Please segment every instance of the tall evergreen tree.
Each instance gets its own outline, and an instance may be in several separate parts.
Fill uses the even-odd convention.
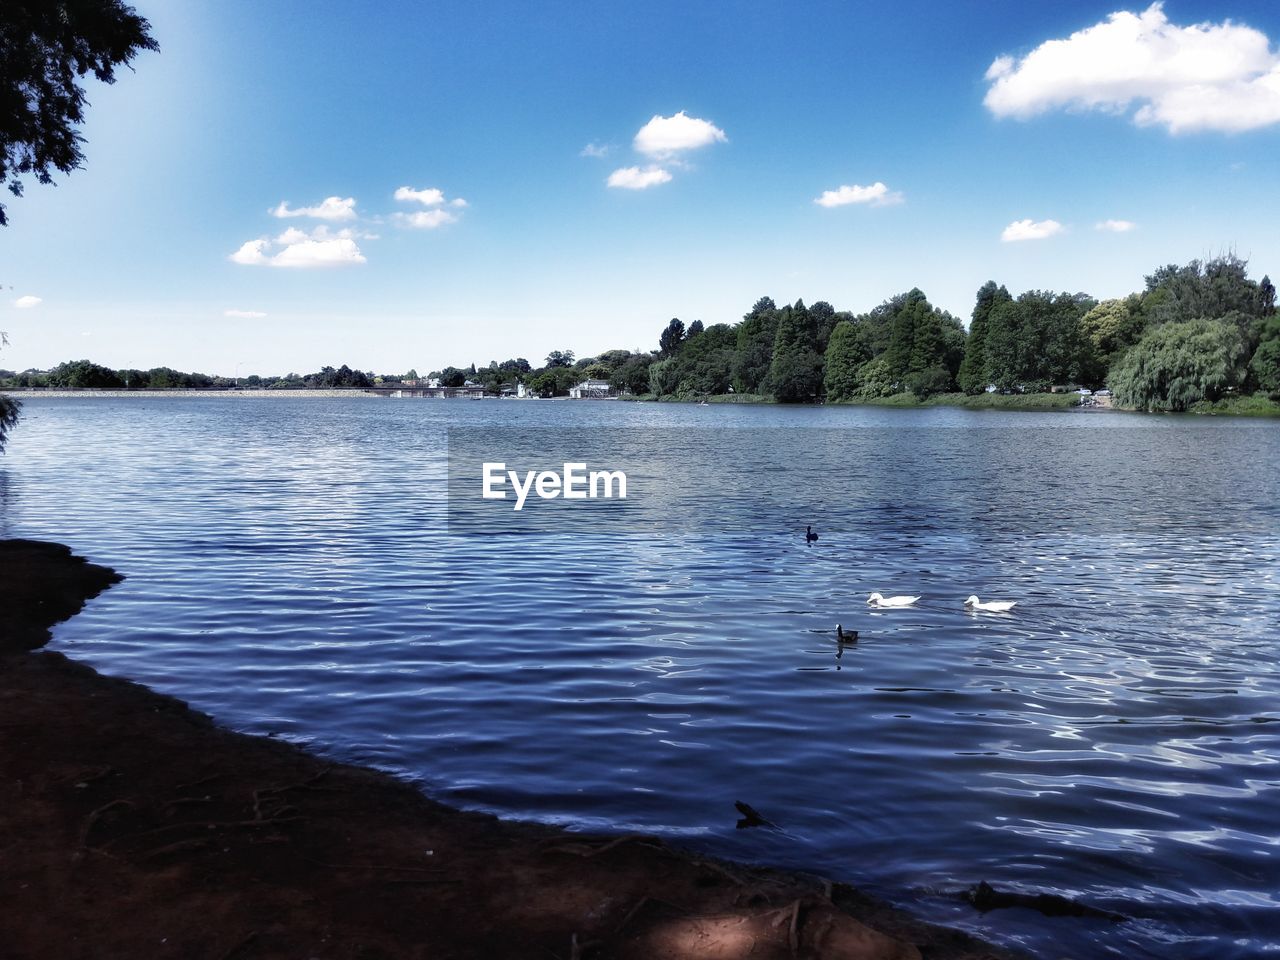
[[[673,318],[664,329],[660,336],[659,343],[660,351],[663,357],[669,357],[677,352],[685,336],[685,324],[677,318]]]
[[[917,288],[914,288],[904,296],[894,312],[891,321],[891,332],[888,346],[883,355],[888,370],[895,379],[902,381],[911,370],[917,324],[929,309],[924,293]]]
[[[871,359],[871,355],[857,326],[849,320],[841,320],[836,325],[830,337],[825,357],[824,387],[828,399],[835,401],[849,400],[856,395],[861,384],[858,373],[861,367]]]
[[[814,348],[814,333],[811,315],[801,300],[793,306],[783,308],[779,316],[766,388],[779,402],[803,402],[820,395],[822,386],[822,357]]]
[[[760,393],[771,366],[778,321],[778,311],[773,300],[763,296],[744,318],[737,331],[737,347],[733,367],[734,389],[740,393]]]
[[[986,343],[989,317],[993,308],[998,304],[1012,299],[1006,288],[989,280],[978,291],[965,345],[964,356],[957,374],[958,387],[967,394],[977,394],[984,391],[989,381],[986,376]]]

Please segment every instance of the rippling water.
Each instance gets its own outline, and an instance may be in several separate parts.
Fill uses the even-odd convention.
[[[140,397],[33,400],[0,468],[0,535],[57,539],[129,576],[56,632],[56,646],[103,669],[181,696],[235,728],[310,742],[324,752],[418,777],[428,793],[458,805],[577,826],[663,833],[718,854],[822,871],[1043,956],[1247,957],[1280,950],[1280,669],[1277,665],[1280,425],[1268,422],[1077,413],[1043,414],[568,403]],[[627,431],[724,432],[749,483],[731,486],[699,507],[704,524],[661,523],[617,531],[446,533],[448,428]],[[1002,910],[980,917],[950,895],[980,879],[1019,890],[1059,892],[1133,917],[1123,925]],[[913,610],[871,612],[863,602],[871,590],[925,594]],[[970,593],[1021,600],[1013,615],[969,614],[959,604]],[[779,829],[734,830],[739,798],[777,822]],[[702,462],[694,441],[664,462],[671,474]],[[835,623],[862,630],[860,644],[838,650]],[[802,538],[809,521],[823,534],[812,548]]]

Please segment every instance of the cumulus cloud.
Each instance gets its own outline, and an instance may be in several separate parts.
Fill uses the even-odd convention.
[[[434,206],[444,203],[444,192],[436,188],[414,189],[403,185],[394,192],[394,199],[400,201],[417,202],[427,206]]]
[[[673,178],[667,170],[655,166],[651,166],[643,169],[637,166],[618,168],[610,174],[606,181],[609,187],[633,190],[639,190],[669,182]]]
[[[611,147],[609,144],[599,144],[592,142],[582,148],[579,155],[583,157],[598,158],[604,158],[610,153]]]
[[[224,317],[239,319],[259,319],[268,316],[265,312],[249,310],[232,309],[224,310]]]
[[[1137,104],[1132,120],[1139,125],[1161,125],[1174,134],[1205,130],[1237,132],[1280,123],[1280,56],[1272,52],[1269,38],[1259,30],[1229,21],[1180,26],[1170,22],[1158,1],[1140,13],[1124,11],[1111,14],[1106,20],[1064,38],[1046,41],[1022,58],[1000,56],[990,65],[985,78],[992,83],[983,101],[995,116],[1025,119],[1053,109],[1090,110],[1124,113]]]
[[[461,198],[447,199],[443,191],[437,188],[414,189],[405,185],[395,190],[394,197],[397,201],[415,203],[427,208],[413,213],[398,213],[393,216],[397,223],[409,227],[423,229],[434,229],[449,223],[456,222],[459,217],[445,206],[458,210],[467,207],[467,202]]]
[[[325,199],[315,206],[291,208],[285,200],[269,212],[274,216],[280,218],[306,217],[331,221],[345,221],[355,219],[357,215],[355,209],[355,199],[332,196]]]
[[[853,204],[868,204],[874,206],[884,206],[897,204],[904,201],[903,193],[896,191],[892,191],[882,182],[878,181],[868,186],[856,185],[842,185],[835,190],[825,190],[814,202],[820,206],[831,208]]]
[[[723,130],[706,120],[687,116],[683,110],[670,117],[654,116],[635,134],[633,144],[636,150],[644,155],[662,159],[674,156],[681,152],[727,141],[727,137]]]
[[[454,222],[459,218],[447,209],[437,209],[395,214],[396,222],[408,227],[422,229],[433,229]]]
[[[367,261],[356,243],[357,233],[348,229],[332,232],[326,227],[322,226],[308,232],[291,227],[275,238],[261,238],[248,241],[229,257],[233,262],[244,265],[298,268],[322,268],[360,264]]]
[[[1108,219],[1095,224],[1095,229],[1099,231],[1119,233],[1123,233],[1131,231],[1136,228],[1136,224],[1132,221],[1113,219]]]
[[[1003,231],[1001,235],[1002,242],[1016,242],[1049,238],[1062,232],[1064,228],[1058,221],[1050,219],[1039,221],[1034,221],[1028,218],[1011,223]]]
[[[30,295],[24,295],[13,300],[13,306],[18,309],[31,309],[43,302],[41,297]]]

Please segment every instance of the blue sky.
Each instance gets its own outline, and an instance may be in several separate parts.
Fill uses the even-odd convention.
[[[981,283],[1124,295],[1153,267],[1235,248],[1260,273],[1280,274],[1280,8],[1266,2],[1169,2],[1164,5],[903,2],[686,4],[486,3],[187,2],[140,0],[163,51],[142,56],[114,87],[91,86],[86,169],[6,203],[12,224],[0,231],[0,325],[11,337],[0,366],[19,369],[85,357],[114,366],[171,366],[219,373],[309,371],[330,363],[389,372],[524,356],[537,362],[551,349],[651,348],[667,319],[735,322],[762,294],[862,311],[914,285],[965,320]],[[351,213],[351,219],[272,215],[280,212]],[[822,205],[824,192],[863,202]],[[1096,227],[1109,220],[1133,225],[1123,233]]]

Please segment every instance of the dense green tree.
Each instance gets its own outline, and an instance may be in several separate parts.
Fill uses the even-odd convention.
[[[736,392],[752,394],[761,392],[772,363],[779,313],[772,298],[762,297],[737,327],[737,342],[733,370],[733,381]]]
[[[888,345],[881,356],[893,376],[900,381],[910,372],[917,324],[922,321],[929,308],[924,293],[915,287],[905,295],[890,319],[890,337]]]
[[[827,398],[833,401],[847,401],[857,396],[861,383],[858,372],[871,358],[870,351],[857,325],[851,320],[845,319],[836,324],[829,339],[825,359],[824,385]]]
[[[1280,400],[1280,338],[1263,341],[1257,348],[1250,363],[1250,372],[1258,388],[1266,393],[1273,399]]]
[[[1280,317],[1274,311],[1259,324],[1258,335],[1259,343],[1250,362],[1249,369],[1253,385],[1266,393],[1273,399],[1280,399]]]
[[[1161,324],[1150,331],[1120,359],[1110,373],[1108,384],[1118,404],[1132,409],[1181,411],[1200,400],[1216,400],[1243,383],[1248,355],[1242,334],[1235,324],[1218,320],[1199,319],[1190,321]]]
[[[1091,345],[1081,329],[1081,319],[1094,302],[1082,294],[1055,294],[1043,291],[1026,291],[1015,300],[996,302],[988,315],[985,338],[986,366],[985,379],[1003,390],[1044,390],[1054,384],[1067,384],[1095,379],[1099,376]]]
[[[439,379],[441,386],[448,388],[457,388],[463,386],[467,378],[467,374],[464,370],[451,366],[445,368],[437,373],[432,379]]]
[[[690,396],[718,395],[729,392],[732,382],[733,364],[736,352],[737,332],[728,324],[713,324],[702,331],[698,336],[689,338],[680,353],[679,361],[681,368],[681,391]]]
[[[902,385],[900,377],[892,370],[883,355],[864,363],[857,373],[858,386],[857,397],[869,399],[887,397],[900,392]]]
[[[678,368],[674,358],[658,359],[649,366],[649,392],[655,396],[664,396],[675,395],[678,389],[680,381]]]
[[[832,305],[825,301],[818,301],[808,308],[815,349],[824,353],[836,325],[842,317],[839,316]]]
[[[609,378],[611,386],[615,389],[637,395],[649,392],[650,376],[649,371],[654,359],[649,354],[634,354],[617,366]]]
[[[553,350],[546,356],[546,367],[551,368],[569,367],[573,365],[575,355],[573,351],[567,351]]]
[[[705,328],[705,326],[702,320],[698,319],[693,321],[688,327],[685,336],[687,340],[697,336],[703,332]]]
[[[64,362],[48,372],[47,379],[49,385],[55,387],[78,389],[89,388],[119,388],[124,386],[123,380],[115,371],[86,360]]]
[[[860,333],[873,357],[879,357],[888,351],[892,339],[894,319],[906,304],[909,294],[903,293],[885,301],[867,313],[859,316],[856,320]]]
[[[357,370],[353,370],[345,364],[336,369],[330,366],[323,367],[320,371],[305,378],[306,386],[314,388],[327,389],[367,389],[373,387],[373,379],[371,375]],[[153,385],[158,371],[152,371]]]
[[[779,315],[766,388],[780,402],[804,402],[821,395],[823,378],[823,357],[814,346],[816,339],[812,316],[801,300],[794,305],[784,308]]]
[[[978,291],[961,362],[956,377],[959,388],[967,394],[983,393],[989,382],[986,375],[987,368],[986,341],[990,313],[998,303],[1008,302],[1012,299],[1007,289],[993,281],[987,281]]]
[[[953,376],[949,370],[942,366],[934,366],[921,371],[914,371],[905,376],[904,385],[907,390],[919,399],[924,399],[935,394],[949,392],[952,388],[954,381]]]
[[[1264,275],[1258,286],[1256,312],[1259,317],[1270,317],[1276,315],[1276,290],[1268,275]]]
[[[628,361],[632,356],[630,351],[621,349],[606,350],[600,354],[595,358],[595,362],[605,367],[611,372],[618,368]]]
[[[659,342],[660,354],[664,357],[670,357],[678,351],[685,338],[685,324],[677,318],[672,318],[660,335]]]
[[[1098,360],[1105,366],[1109,366],[1113,359],[1141,338],[1146,318],[1141,308],[1141,297],[1131,296],[1123,299],[1111,299],[1100,302],[1085,313],[1081,320],[1081,331],[1089,341]]]
[[[963,329],[958,321],[948,313],[934,308],[928,301],[924,293],[917,288],[889,302],[890,306],[888,343],[880,357],[884,362],[884,368],[901,389],[940,391],[949,390],[963,357]],[[938,376],[939,369],[946,375]]]
[[[1261,317],[1274,308],[1274,288],[1269,294],[1247,276],[1248,261],[1231,253],[1206,261],[1194,260],[1184,266],[1170,265],[1159,268],[1146,278],[1146,291],[1142,301],[1142,309],[1148,326],[1169,322],[1179,322],[1201,318],[1219,318],[1232,311],[1251,317]]]
[[[114,83],[116,67],[129,64],[141,50],[158,50],[148,22],[121,0],[6,0],[0,7],[0,179],[14,196],[22,196],[24,175],[32,175],[39,183],[51,183],[55,170],[67,174],[83,165],[81,126],[87,101],[82,81],[91,72],[101,83]],[[4,205],[0,204],[0,226],[8,223]]]

